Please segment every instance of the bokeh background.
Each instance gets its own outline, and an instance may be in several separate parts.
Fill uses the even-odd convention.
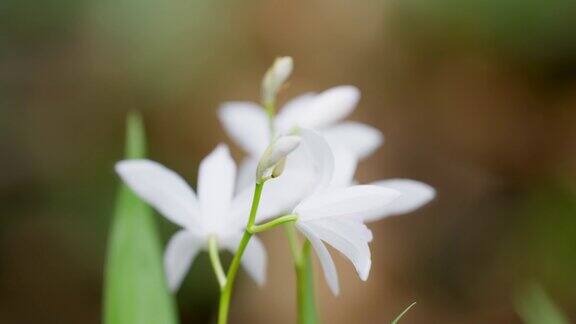
[[[281,101],[305,91],[320,91],[339,84],[354,84],[362,90],[362,99],[352,119],[378,126],[385,133],[386,143],[378,153],[361,164],[358,177],[361,182],[393,177],[415,178],[437,187],[438,199],[418,212],[374,223],[373,268],[368,283],[360,282],[349,263],[335,254],[343,287],[341,297],[334,298],[317,272],[317,292],[324,323],[386,323],[414,300],[418,302],[403,323],[521,323],[516,306],[526,286],[537,281],[569,317],[576,321],[576,79],[576,3],[572,0],[371,0],[219,1],[197,0],[3,0],[0,5],[0,323],[100,323],[102,272],[107,238],[118,181],[111,168],[122,155],[124,121],[127,110],[141,110],[147,126],[151,156],[195,182],[198,161],[219,142],[228,141],[215,116],[220,101],[258,99],[260,77],[276,56],[289,54],[295,58],[295,73]],[[232,309],[232,323],[295,323],[294,281],[287,244],[281,231],[263,235],[270,254],[269,283],[261,290],[243,276]],[[201,256],[177,297],[182,323],[212,323],[218,291],[206,256]],[[175,229],[159,216],[158,222],[165,240]]]

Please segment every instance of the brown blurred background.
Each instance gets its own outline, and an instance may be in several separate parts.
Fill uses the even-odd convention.
[[[319,91],[338,84],[356,84],[364,96],[352,118],[381,128],[387,137],[383,149],[362,164],[357,178],[363,181],[402,176],[427,182],[438,189],[437,200],[415,213],[374,223],[373,268],[368,283],[360,282],[350,265],[335,253],[342,283],[342,296],[334,298],[317,272],[317,289],[324,323],[386,323],[413,301],[419,302],[403,323],[521,323],[514,306],[519,292],[530,282],[539,282],[562,309],[576,321],[576,87],[576,3],[572,0],[382,0],[239,1],[177,0],[3,0],[0,9],[0,323],[96,323],[100,322],[102,271],[108,227],[118,181],[112,171],[113,162],[121,158],[125,115],[128,110],[142,110],[147,126],[151,156],[195,182],[197,162],[219,142],[227,140],[215,116],[219,102],[230,100],[258,100],[260,77],[276,55],[292,55],[295,60],[295,73],[282,100],[305,91]],[[240,281],[232,310],[232,323],[295,323],[294,282],[287,244],[281,231],[264,234],[270,256],[268,285],[260,290],[249,280]],[[177,298],[183,323],[211,323],[218,291],[205,255],[195,264]],[[175,228],[157,218],[165,239]]]

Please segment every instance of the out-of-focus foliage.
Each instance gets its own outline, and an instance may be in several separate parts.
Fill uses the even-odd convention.
[[[116,210],[111,227],[105,273],[104,302],[104,324],[156,324],[160,323],[171,324],[178,323],[172,294],[168,290],[163,272],[161,246],[151,208],[137,198],[126,186],[122,184],[116,204]],[[127,125],[126,148],[126,158],[133,159],[146,157],[146,145],[145,134],[142,121],[139,115],[131,114],[128,119]]]
[[[519,293],[515,300],[517,311],[522,318],[525,324],[567,324],[570,322],[563,313],[554,303],[554,302],[542,287],[536,284],[531,284]]]

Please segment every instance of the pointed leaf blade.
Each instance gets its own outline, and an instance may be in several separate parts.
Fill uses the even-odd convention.
[[[162,255],[160,242],[151,209],[137,198],[126,186],[122,185],[116,201],[116,207],[111,226],[105,269],[104,296],[104,324],[155,324],[159,323],[174,324],[178,323],[173,297],[168,291],[162,266]],[[140,116],[136,114],[130,114],[127,121],[126,158],[144,158],[146,147],[144,129]]]

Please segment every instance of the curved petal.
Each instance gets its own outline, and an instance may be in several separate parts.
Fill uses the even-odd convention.
[[[269,127],[268,122],[268,118],[265,112],[261,107],[254,103],[248,102],[228,102],[221,105],[219,112],[219,118],[225,130],[232,139],[244,150],[252,156],[259,157],[266,148],[270,139]]]
[[[335,296],[339,294],[339,282],[336,267],[331,256],[329,252],[322,242],[314,232],[313,230],[308,227],[308,225],[302,222],[297,222],[296,225],[297,227],[306,237],[309,240],[317,255],[323,270],[326,281],[329,287]]]
[[[225,226],[234,191],[234,186],[236,174],[236,165],[230,154],[228,147],[224,144],[219,144],[211,153],[202,160],[199,167],[198,180],[198,197],[200,205],[202,221],[202,225],[211,230]]]
[[[368,243],[372,238],[372,233],[362,222],[353,220],[330,219],[323,219],[306,222],[306,225],[322,240],[326,242],[339,251],[352,262],[361,280],[366,281],[370,272],[371,264],[371,255]]]
[[[329,126],[347,117],[355,108],[360,98],[360,92],[355,86],[338,86],[329,89],[317,95],[307,108],[305,115],[302,115],[299,127],[318,129]]]
[[[186,230],[181,230],[172,236],[167,246],[164,258],[164,266],[169,288],[173,292],[177,291],[186,275],[187,274],[194,259],[198,253],[203,247],[203,243],[197,236]]]
[[[409,213],[421,207],[431,201],[435,197],[436,193],[434,188],[424,183],[418,181],[407,179],[389,179],[375,182],[371,184],[395,190],[401,193],[399,197],[383,209],[370,215],[366,215],[362,219],[367,222],[378,220],[387,216]]]
[[[256,237],[252,237],[247,246],[241,261],[242,265],[248,274],[259,286],[263,286],[266,281],[267,255],[265,248],[261,241]],[[227,249],[232,253],[236,253],[242,234],[234,235],[227,238],[222,241],[223,247]]]
[[[362,218],[366,215],[371,215],[376,211],[380,210],[400,196],[399,192],[395,190],[373,185],[357,185],[352,187],[331,189],[314,195],[310,197],[298,205],[294,210],[299,216],[302,221],[332,217],[348,217],[352,219]]]
[[[144,159],[137,160],[126,160],[118,162],[114,168],[124,182],[141,198],[156,209],[160,213],[169,220],[183,227],[190,227],[198,225],[200,212],[198,203],[194,192],[184,180],[179,175],[156,162]]]
[[[299,127],[302,120],[305,117],[309,107],[315,97],[315,93],[309,92],[296,97],[286,103],[278,113],[275,122],[276,129],[281,133],[289,132],[292,128]]]
[[[301,145],[302,149],[306,151],[314,169],[318,175],[317,178],[317,184],[314,191],[319,191],[328,187],[332,180],[334,172],[334,156],[328,144],[321,135],[314,131],[307,129],[301,129],[302,143]]]
[[[354,181],[354,176],[356,171],[357,165],[357,157],[350,151],[336,144],[331,145],[334,158],[334,174],[331,182],[330,187],[346,187],[352,185]]]
[[[372,154],[375,150],[381,146],[384,141],[384,135],[377,129],[368,125],[356,122],[344,122],[328,128],[322,132],[329,144],[342,146],[354,153],[358,159],[362,159]]]

